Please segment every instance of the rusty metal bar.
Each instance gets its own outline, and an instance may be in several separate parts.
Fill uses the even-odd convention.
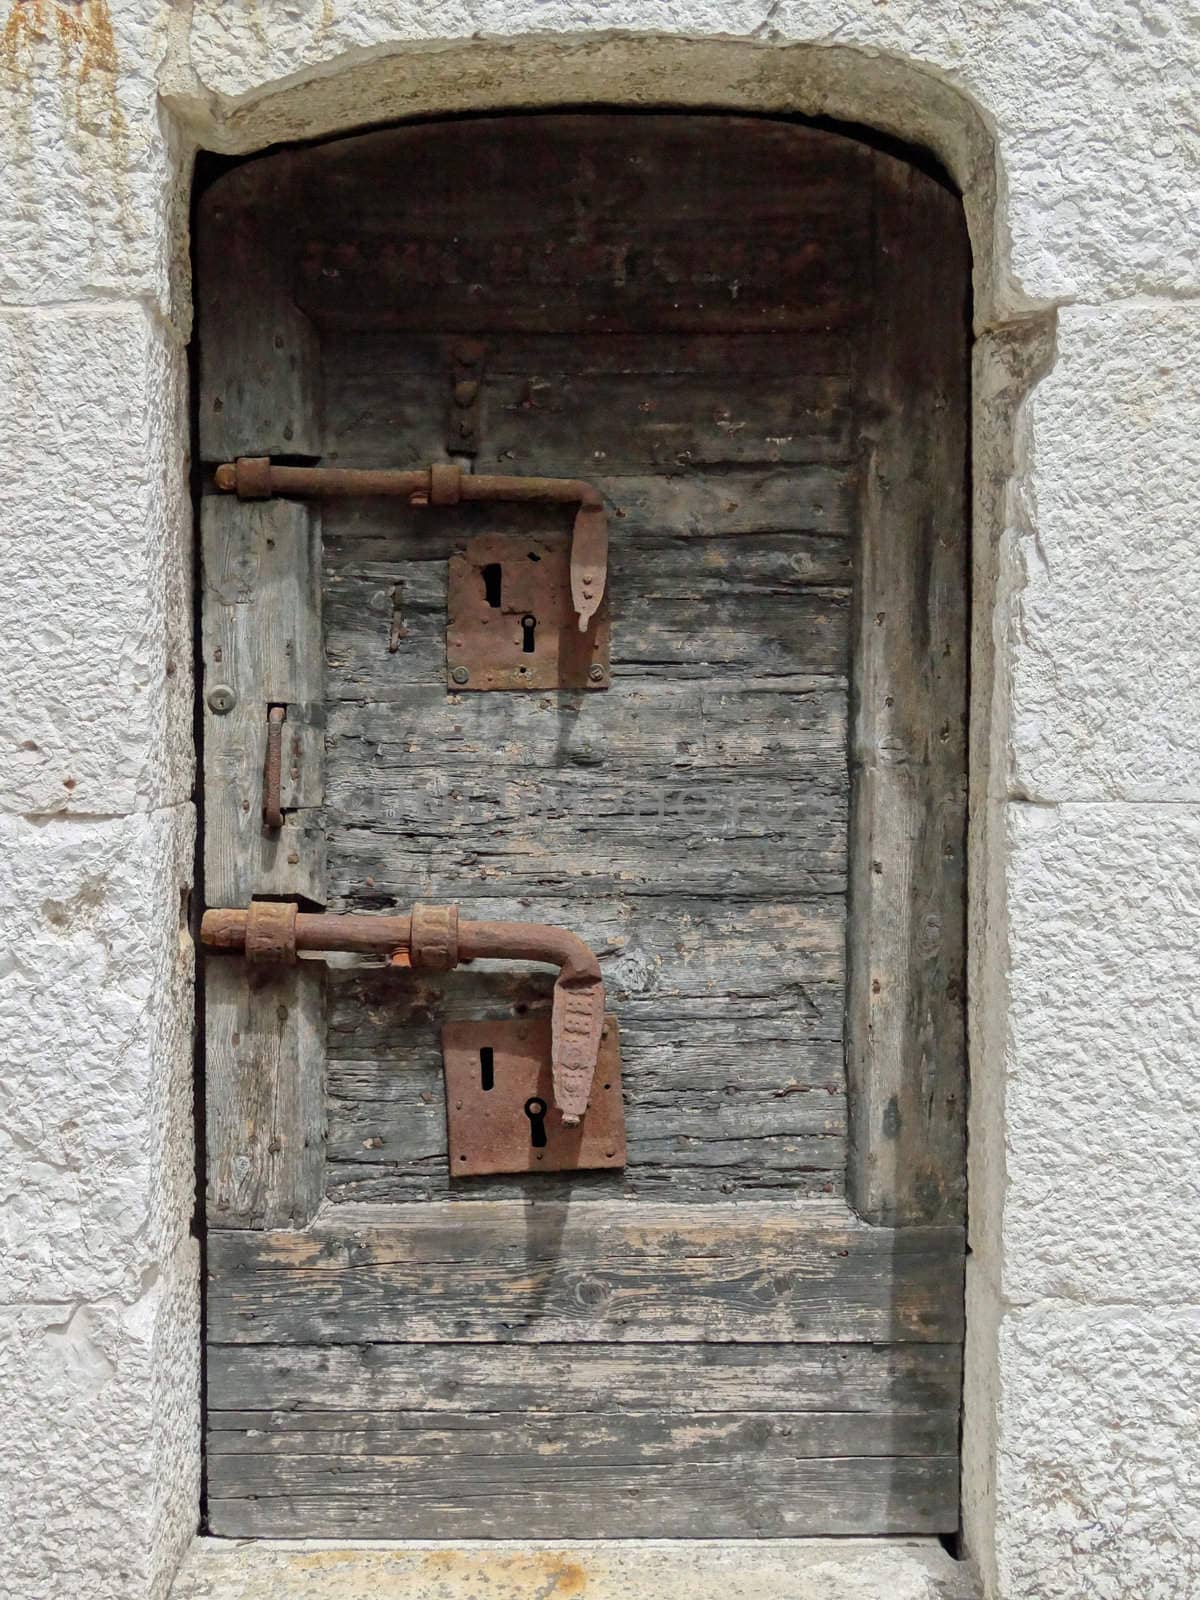
[[[244,499],[264,499],[276,496],[301,498],[404,497],[413,505],[448,506],[465,502],[549,503],[578,505],[571,542],[571,593],[580,631],[586,631],[603,597],[607,577],[608,527],[604,502],[597,488],[583,480],[465,473],[456,463],[436,463],[425,469],[408,470],[296,467],[273,464],[268,457],[241,457],[216,469],[216,487]]]
[[[253,902],[248,909],[213,909],[203,913],[201,942],[215,949],[245,952],[249,960],[276,962],[295,961],[298,951],[344,951],[393,957],[405,952],[417,969],[444,970],[477,958],[546,962],[560,968],[554,989],[552,1013],[552,1064],[555,1101],[567,1126],[576,1125],[585,1114],[591,1092],[604,1018],[604,984],[596,955],[578,936],[559,926],[530,923],[461,920],[456,907],[414,906],[408,915],[299,912],[294,902]]]
[[[267,738],[263,780],[263,804],[262,809],[264,825],[270,830],[279,830],[283,824],[283,815],[281,806],[283,725],[286,720],[286,706],[275,705],[270,707],[268,717]]]

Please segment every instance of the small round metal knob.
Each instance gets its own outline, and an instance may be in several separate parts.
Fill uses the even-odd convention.
[[[226,685],[217,685],[207,694],[207,704],[214,713],[225,714],[232,710],[236,703],[236,695],[233,689]]]
[[[466,684],[469,680],[470,675],[468,669],[462,666],[459,666],[452,669],[450,676],[453,682],[457,684]]]
[[[605,675],[603,666],[598,663],[593,663],[589,669],[589,679],[593,682],[598,682],[602,681]]]

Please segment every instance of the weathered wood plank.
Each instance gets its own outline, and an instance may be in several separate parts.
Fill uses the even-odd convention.
[[[410,771],[393,774],[380,770],[373,800],[369,774],[355,774],[328,810],[330,826],[338,831],[335,872],[371,879],[378,894],[453,901],[467,882],[476,894],[588,894],[799,896],[845,893],[845,801],[809,791],[799,782],[739,780],[735,773],[719,784],[713,774],[689,783],[662,771],[611,786],[592,772],[546,772],[531,780],[499,775],[450,782],[442,772]]]
[[[694,773],[794,774],[798,782],[827,783],[840,774],[841,793],[846,790],[846,685],[826,675],[728,683],[720,679],[676,684],[659,679],[644,684],[625,678],[618,693],[459,695],[448,705],[445,685],[389,683],[394,700],[331,703],[326,741],[334,793],[360,769],[393,773],[436,766],[447,773],[505,767],[523,772],[571,767],[595,771],[601,786],[615,774],[668,764],[680,779]]]
[[[689,1036],[708,1035],[715,1044],[737,1047],[739,1040],[840,1040],[841,985],[844,967],[844,908],[839,896],[796,902],[691,901],[686,905],[605,898],[547,899],[537,904],[537,920],[572,926],[599,955],[609,997],[620,1014],[623,1039],[651,1037],[666,1047],[684,1047]],[[376,1051],[393,1054],[408,1041],[403,1029],[431,1019],[505,1016],[547,1004],[554,972],[483,961],[445,975],[360,965],[331,972],[330,1038],[334,1054],[361,1057]],[[529,920],[529,900],[460,898],[464,914],[499,920]],[[374,885],[346,884],[345,905],[359,909],[379,908]]]
[[[891,1224],[960,1220],[964,1208],[966,727],[968,652],[966,519],[969,247],[959,202],[925,175],[879,153],[875,181],[879,252],[864,422],[863,526],[852,725],[852,807],[847,1052],[852,1111],[850,1194],[865,1218]],[[915,238],[938,239],[921,272],[913,271],[907,255]]]
[[[205,894],[209,905],[244,906],[254,896],[300,897],[319,905],[325,902],[325,847],[319,812],[325,788],[324,703],[320,528],[318,515],[306,506],[280,501],[247,504],[225,495],[206,495],[201,508],[203,607],[202,646],[204,673]],[[279,831],[267,830],[263,823],[263,771],[270,706],[285,705],[286,802],[294,805]],[[232,691],[232,706],[213,707],[214,692],[222,688]]]
[[[324,1193],[324,1139],[325,1127],[323,967],[307,962],[288,970],[250,973],[242,959],[211,957],[205,967],[207,1178],[209,1227],[262,1228],[304,1225],[315,1211]]]
[[[421,1410],[282,1413],[261,1410],[222,1414],[212,1433],[208,1455],[210,1483],[220,1493],[251,1493],[280,1482],[274,1460],[289,1457],[288,1489],[301,1494],[318,1483],[323,1473],[347,1473],[360,1493],[389,1492],[393,1478],[427,1470],[435,1477],[458,1469],[468,1490],[473,1480],[510,1480],[517,1486],[544,1481],[553,1462],[556,1473],[599,1481],[652,1468],[679,1470],[752,1455],[760,1469],[772,1465],[785,1473],[796,1460],[818,1458],[951,1455],[957,1445],[957,1409],[892,1413],[793,1411],[784,1399],[774,1415],[726,1410],[683,1418],[675,1411],[664,1415],[636,1405],[620,1414],[560,1415],[549,1409],[524,1417],[475,1411],[430,1416]]]
[[[583,374],[678,374],[723,376],[738,383],[760,377],[784,378],[799,373],[820,377],[849,377],[855,368],[855,342],[846,332],[817,329],[750,333],[718,331],[686,333],[656,332],[652,327],[637,331],[591,333],[515,332],[499,327],[478,340],[481,367],[493,373],[532,375],[570,371]],[[376,325],[365,331],[341,323],[323,328],[322,347],[327,374],[326,407],[338,434],[326,437],[327,447],[340,448],[344,430],[336,418],[345,408],[341,396],[360,383],[370,383],[389,374],[416,372],[433,381],[445,380],[463,343],[461,336],[426,329],[397,331]]]
[[[762,378],[731,390],[728,380],[693,374],[613,375],[565,373],[530,378],[499,373],[484,380],[485,448],[478,454],[478,469],[575,476],[601,470],[609,474],[661,467],[846,462],[852,457],[851,381],[841,377],[812,377],[801,373],[782,379]]]
[[[840,1039],[806,1039],[807,1017],[750,1025],[727,1022],[720,1029],[666,1026],[652,1020],[621,1031],[629,1159],[624,1173],[450,1184],[446,1160],[444,1085],[437,1017],[387,1030],[359,1025],[362,1005],[349,994],[330,1031],[327,1192],[332,1200],[400,1201],[421,1198],[495,1199],[521,1194],[540,1199],[646,1194],[688,1203],[841,1193],[845,1160],[844,1070]],[[379,1053],[365,1058],[338,1059],[350,1040],[337,1030],[348,1023],[355,1038],[370,1038]],[[456,1008],[479,1015],[479,998],[464,991]],[[371,1004],[374,1017],[386,1003],[375,990]],[[549,998],[533,1005],[530,1014],[544,1014]]]
[[[572,1475],[562,1456],[491,1465],[481,1456],[471,1477],[456,1460],[440,1473],[424,1458],[410,1464],[388,1461],[373,1473],[358,1473],[346,1457],[318,1465],[313,1457],[249,1458],[263,1468],[239,1484],[243,1498],[209,1490],[210,1530],[226,1537],[513,1537],[556,1539],[597,1537],[599,1532],[626,1537],[733,1537],[903,1534],[953,1532],[958,1520],[957,1455],[782,1460],[733,1450],[714,1460],[687,1463],[679,1473],[666,1461]]]
[[[217,1230],[210,1235],[209,1335],[223,1343],[494,1342],[697,1340],[743,1342],[871,1340],[945,1342],[960,1336],[962,1321],[962,1232],[954,1228],[879,1229],[858,1224],[836,1206],[758,1204],[750,1208],[596,1202],[578,1207],[497,1202],[467,1206],[443,1202],[390,1207],[339,1207],[321,1213],[306,1232],[240,1233]]]
[[[857,523],[856,478],[850,465],[814,464],[787,466],[612,475],[594,470],[587,477],[609,503],[614,541],[658,549],[678,540],[694,541],[787,535],[792,541],[790,549],[808,560],[813,581],[845,581],[854,555],[852,535]],[[347,499],[325,503],[326,560],[330,571],[358,561],[402,558],[444,560],[463,539],[479,533],[564,533],[570,522],[561,511],[501,503],[460,506],[450,514],[379,499]],[[395,444],[385,453],[372,453],[358,443],[359,461],[338,464],[397,465]],[[414,454],[411,465],[428,465]],[[704,561],[703,546],[692,559]]]
[[[639,1178],[649,1176],[668,1193],[685,1183],[716,1199],[722,1188],[782,1189],[805,1174],[841,1172],[845,1158],[845,1116],[842,1095],[781,1082],[769,1090],[694,1091],[687,1082],[686,1061],[678,1063],[676,1078],[652,1092],[641,1083],[634,1059],[626,1071],[628,1160],[622,1186],[626,1192],[637,1192]],[[373,1166],[392,1165],[397,1183],[396,1199],[405,1198],[400,1183],[445,1190],[448,1179],[444,1092],[440,1062],[417,1072],[404,1057],[392,1071],[401,1077],[407,1093],[382,1099],[340,1096],[336,1082],[330,1089],[328,1155],[331,1162]]]
[[[325,848],[320,816],[324,785],[324,687],[319,513],[313,508],[281,503],[247,504],[209,492],[201,503],[204,827],[203,892],[208,906],[245,906],[253,896],[296,896],[320,904],[325,899]],[[209,1224],[231,1229],[304,1225],[324,1194],[324,1057],[323,970],[309,962],[284,973],[250,974],[241,959],[205,960],[205,1104]],[[318,354],[312,328],[289,299],[287,257],[277,249],[275,222],[291,181],[281,170],[247,166],[219,181],[201,201],[197,245],[200,264],[200,453],[210,460],[257,453],[319,453]],[[285,706],[283,781],[284,826],[276,832],[263,827],[263,774],[269,708]]]
[[[661,562],[658,552],[614,545],[610,575],[613,616],[612,659],[614,677],[654,675],[696,679],[735,675],[757,678],[820,674],[845,675],[849,669],[850,590],[842,584],[811,583],[794,572],[773,574],[755,590],[737,572],[736,550],[716,551],[716,560]],[[339,565],[326,587],[326,644],[330,698],[381,701],[396,698],[405,684],[445,685],[446,567],[441,561],[396,559]],[[720,541],[707,542],[711,554]]]
[[[304,179],[306,205],[294,215],[297,299],[326,325],[454,331],[588,331],[853,328],[865,294],[864,246],[869,230],[869,151],[855,142],[781,122],[650,117],[623,118],[620,140],[604,116],[575,114],[554,118],[505,117],[501,122],[397,128],[318,146],[286,158]]]
[[[550,1411],[559,1416],[643,1409],[684,1416],[727,1412],[942,1412],[958,1408],[962,1353],[956,1344],[681,1344],[461,1345],[208,1346],[207,1383],[214,1428],[226,1426],[222,1413],[262,1408],[281,1414],[296,1413],[292,1426],[301,1426],[306,1414],[352,1410],[404,1411],[420,1405],[428,1423],[466,1412],[519,1415]]]
[[[736,466],[847,463],[852,458],[850,380],[843,375],[765,374],[733,384],[727,374],[580,372],[571,367],[565,371],[483,372],[481,400],[483,439],[476,470],[570,476]],[[343,466],[414,466],[442,456],[445,450],[445,407],[431,403],[431,377],[408,366],[389,369],[366,365],[352,372],[328,373],[329,405],[325,436],[328,457]]]
[[[280,246],[294,173],[288,163],[247,164],[219,178],[200,199],[196,231],[197,343],[200,395],[198,426],[201,459],[216,463],[243,455],[278,454],[320,455],[321,448],[320,366],[315,330],[292,300],[289,255]]]

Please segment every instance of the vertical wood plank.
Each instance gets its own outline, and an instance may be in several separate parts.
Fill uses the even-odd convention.
[[[205,975],[207,1068],[208,1216],[210,1227],[245,1228],[303,1227],[313,1216],[323,1192],[325,1123],[323,964],[315,961],[279,971],[250,971],[242,959],[210,958]]]
[[[847,1029],[851,1146],[848,1177],[851,1201],[866,1220],[891,1225],[959,1221],[964,1203],[966,722],[967,718],[967,477],[969,248],[958,200],[927,176],[885,154],[875,154],[876,290],[862,378],[862,537],[851,719],[851,841]]]
[[[320,521],[315,508],[287,501],[245,502],[214,493],[203,500],[202,521],[205,789],[205,880],[208,905],[244,906],[252,896],[300,898],[321,906],[325,903],[325,845],[318,812],[324,797],[324,731]],[[268,709],[273,704],[288,708],[283,730],[285,826],[276,832],[263,829],[262,812]]]
[[[292,210],[293,167],[289,162],[253,163],[222,176],[205,194],[199,206],[196,249],[198,303],[199,443],[202,460],[216,463],[243,455],[320,455],[320,356],[314,327],[292,301],[292,253],[285,233]]]
[[[324,779],[324,673],[320,517],[314,508],[282,502],[246,503],[208,492],[201,510],[204,769],[204,881],[207,906],[245,906],[252,897],[293,898],[314,906],[325,902]],[[314,1215],[323,1194],[325,1119],[323,966],[306,962],[284,972],[255,972],[241,958],[213,957],[205,965],[208,1200],[210,1224],[233,1228],[299,1227]],[[290,300],[291,257],[282,233],[291,181],[289,165],[241,168],[217,182],[201,202],[198,231],[200,452],[208,464],[246,454],[316,455],[320,452],[319,353],[313,328]],[[284,705],[282,828],[272,832],[262,824],[263,782],[268,710]]]

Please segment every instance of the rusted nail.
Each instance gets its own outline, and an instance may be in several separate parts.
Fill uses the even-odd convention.
[[[469,681],[470,675],[469,670],[464,667],[460,666],[454,668],[451,673],[452,681],[457,684],[465,684]]]

